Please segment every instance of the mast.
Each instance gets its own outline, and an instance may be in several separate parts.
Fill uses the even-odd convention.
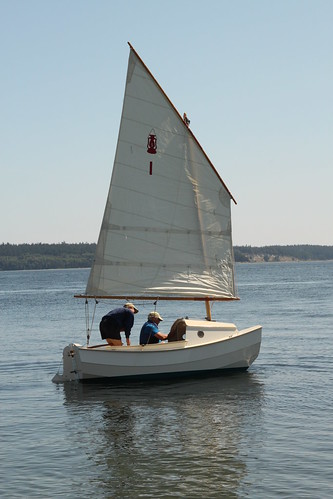
[[[206,318],[209,322],[210,321],[212,320],[211,313],[210,303],[209,299],[207,299],[205,300],[206,312]]]

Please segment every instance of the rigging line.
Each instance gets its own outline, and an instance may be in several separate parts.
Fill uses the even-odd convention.
[[[93,326],[95,316],[96,310],[98,303],[98,301],[95,297],[95,303],[94,307],[93,314],[91,322],[91,331]]]
[[[86,323],[87,343],[87,347],[89,344],[89,342],[94,321],[96,310],[98,303],[98,301],[95,296],[95,303],[91,320],[91,324],[89,320],[89,307],[88,300],[87,298],[85,304],[86,306]]]
[[[88,299],[86,299],[85,302],[85,311],[86,327],[87,345],[88,347],[89,343],[90,336],[89,323],[89,306]]]

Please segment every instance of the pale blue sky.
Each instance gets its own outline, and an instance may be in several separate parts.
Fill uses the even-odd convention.
[[[130,41],[180,112],[186,111],[191,121],[191,128],[238,202],[232,209],[234,245],[301,244],[333,244],[333,98],[333,0],[248,0],[181,0],[155,1],[139,0],[0,0],[0,97],[1,101],[0,140],[0,243],[49,242],[96,242],[109,186],[121,111]]]

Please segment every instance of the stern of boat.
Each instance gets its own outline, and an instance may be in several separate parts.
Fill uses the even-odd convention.
[[[52,380],[55,384],[63,383],[69,381],[74,381],[80,379],[77,361],[78,358],[77,353],[79,345],[71,343],[63,349],[63,359],[62,374],[59,370]]]

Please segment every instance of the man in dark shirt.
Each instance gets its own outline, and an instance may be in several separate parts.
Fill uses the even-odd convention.
[[[120,332],[124,332],[125,334],[127,347],[130,345],[130,335],[134,322],[134,316],[139,310],[131,303],[126,303],[123,307],[114,309],[104,316],[103,316],[99,326],[102,339],[106,339],[107,343],[113,346],[121,346],[122,342]]]

